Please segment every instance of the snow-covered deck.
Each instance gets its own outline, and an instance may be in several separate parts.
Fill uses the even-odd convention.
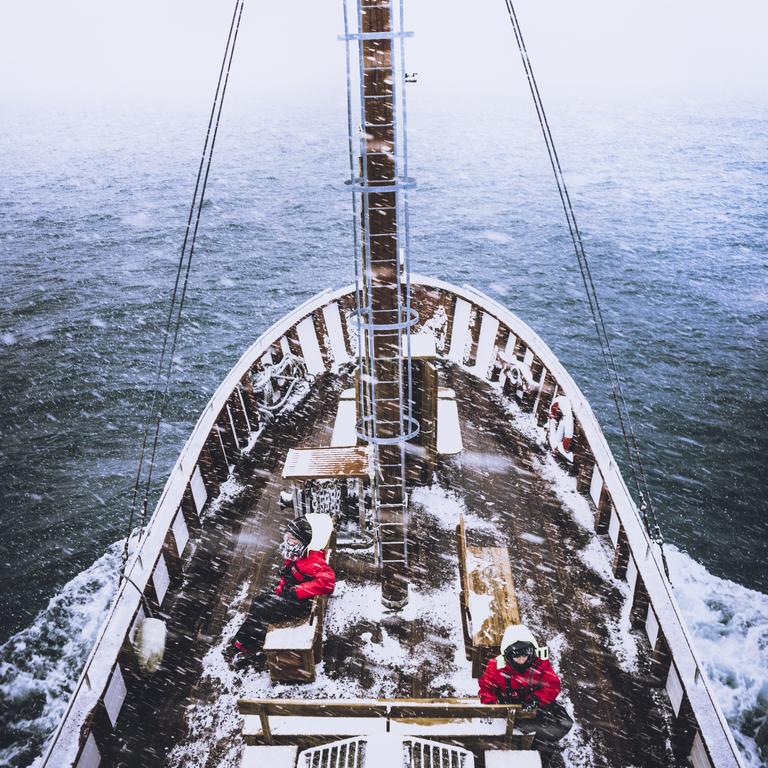
[[[124,591],[107,635],[81,681],[88,689],[77,701],[64,730],[71,734],[93,702],[110,698],[104,679],[114,669],[128,694],[100,748],[107,765],[128,754],[175,765],[235,765],[241,748],[235,702],[239,696],[455,696],[475,693],[462,647],[452,530],[460,511],[465,513],[470,544],[509,547],[523,620],[530,624],[563,675],[565,698],[578,723],[566,743],[566,765],[676,765],[669,751],[669,723],[682,705],[691,702],[710,756],[717,765],[735,765],[726,726],[706,684],[658,562],[596,420],[575,384],[540,338],[511,313],[477,292],[425,279],[419,289],[425,327],[434,336],[436,352],[453,362],[441,374],[441,384],[455,390],[457,422],[451,432],[455,455],[441,456],[431,486],[413,489],[411,602],[399,616],[385,613],[378,600],[377,572],[365,551],[339,558],[339,586],[329,605],[324,658],[313,688],[270,687],[266,674],[234,674],[224,664],[218,649],[235,632],[250,594],[272,581],[270,557],[289,513],[278,504],[287,449],[331,445],[341,388],[352,383],[340,367],[342,344],[332,338],[319,346],[312,325],[298,318],[322,312],[328,331],[342,326],[344,291],[320,295],[270,329],[243,357],[210,401],[171,475],[145,540],[141,585],[152,580],[156,591],[168,528],[177,517],[179,503],[191,495],[197,516],[205,509],[202,532],[195,531],[183,571],[161,605],[169,621],[169,643],[164,670],[149,678],[133,674],[129,656],[113,666],[121,642],[139,597],[135,589]],[[288,334],[314,373],[321,374],[297,409],[251,433],[231,489],[240,488],[240,495],[214,505],[201,474],[200,450],[213,434],[216,414],[245,407],[238,389],[254,360],[271,347],[289,350]],[[536,361],[571,399],[593,463],[591,497],[598,504],[608,494],[613,504],[606,538],[593,532],[594,508],[550,457],[541,431],[487,382],[497,343],[508,350],[523,339],[525,367]],[[650,687],[648,637],[667,643],[673,659],[664,690]],[[643,584],[652,597],[644,629],[630,627],[633,585]],[[625,578],[616,579],[611,564],[620,546],[630,554]],[[349,407],[338,422],[337,445],[349,444]],[[240,440],[230,411],[233,444]]]
[[[412,583],[409,603],[399,615],[386,612],[379,600],[378,576],[369,551],[340,553],[337,561],[338,587],[328,603],[323,656],[315,682],[307,685],[272,685],[266,672],[230,670],[220,652],[240,624],[250,596],[273,581],[271,552],[291,511],[278,508],[280,482],[275,477],[289,445],[275,445],[259,457],[251,487],[221,512],[222,525],[230,526],[229,544],[206,539],[187,573],[188,587],[169,612],[184,611],[194,629],[192,640],[171,647],[168,679],[152,681],[174,702],[157,713],[158,696],[147,691],[147,699],[119,724],[121,735],[135,749],[172,750],[167,763],[173,766],[237,766],[242,747],[237,701],[242,698],[389,698],[474,697],[478,690],[463,649],[454,527],[463,513],[470,545],[508,546],[522,615],[542,644],[549,644],[552,661],[564,680],[563,701],[578,723],[564,743],[563,766],[676,766],[663,735],[671,711],[661,692],[646,681],[650,651],[644,632],[631,629],[625,609],[629,589],[611,575],[612,545],[592,530],[590,504],[541,446],[535,426],[489,386],[478,388],[476,378],[453,365],[444,371],[445,384],[454,389],[462,423],[463,452],[441,458],[433,484],[415,488],[412,494]],[[304,444],[329,443],[342,383],[329,383],[290,417]],[[205,557],[218,558],[221,571],[215,574],[222,606],[206,614],[192,597],[210,589],[211,568]],[[202,675],[193,669],[196,658],[202,658]]]

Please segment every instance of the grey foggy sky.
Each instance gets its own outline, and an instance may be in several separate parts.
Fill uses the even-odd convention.
[[[517,0],[516,6],[545,99],[578,100],[581,104],[748,100],[768,105],[768,1],[738,0],[726,4],[705,0]],[[0,102],[7,104],[155,104],[193,106],[210,101],[234,2],[230,0],[38,0],[34,3],[5,1],[0,6]],[[341,0],[247,0],[228,103],[310,101],[336,98],[344,86],[343,45],[335,38],[342,30]],[[460,100],[524,88],[520,63],[502,0],[408,0],[405,25],[417,35],[407,46],[408,69],[418,71],[420,94]]]

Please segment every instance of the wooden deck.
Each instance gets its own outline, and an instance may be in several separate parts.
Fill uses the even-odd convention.
[[[594,543],[594,535],[580,526],[535,468],[542,450],[514,431],[493,392],[453,366],[442,371],[440,383],[456,390],[465,452],[442,460],[436,473],[438,485],[461,498],[472,516],[486,523],[467,532],[471,545],[508,546],[522,617],[537,631],[540,642],[550,644],[580,731],[572,739],[590,744],[595,754],[594,766],[676,766],[667,746],[664,698],[648,684],[647,641],[638,634],[639,671],[629,674],[612,648],[608,616],[618,619],[624,597],[619,587],[587,566],[577,553]],[[286,485],[279,475],[289,448],[329,445],[338,394],[349,383],[321,376],[309,397],[296,410],[268,429],[237,473],[246,490],[204,522],[205,533],[185,571],[183,587],[163,605],[168,616],[169,644],[164,668],[153,677],[133,686],[119,719],[114,751],[104,755],[103,765],[128,766],[182,765],[207,766],[236,765],[239,740],[230,723],[216,738],[199,730],[208,707],[234,707],[237,696],[253,692],[254,680],[236,675],[225,681],[201,676],[204,654],[222,642],[222,632],[231,618],[230,608],[249,577],[251,594],[272,582],[276,547],[290,512],[278,506],[279,493]],[[377,619],[362,614],[342,624],[329,621],[324,649],[323,680],[333,682],[348,681],[359,690],[374,695],[419,698],[465,695],[453,689],[446,671],[456,667],[455,635],[430,618],[402,619],[392,612]],[[421,595],[458,589],[454,529],[415,505],[411,513],[411,574],[413,589]],[[346,552],[336,561],[339,584],[337,610],[355,590],[373,589],[378,580],[369,554]],[[401,669],[387,669],[369,652],[386,638],[420,661]],[[274,695],[301,695],[296,686]],[[186,748],[170,757],[175,744]],[[193,722],[192,712],[203,715]]]

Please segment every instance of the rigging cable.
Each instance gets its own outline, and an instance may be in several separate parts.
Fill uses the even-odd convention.
[[[649,526],[648,515],[642,504],[640,511],[649,536],[658,544],[667,581],[661,583],[670,599],[672,585],[663,545],[664,541],[658,524],[638,446],[627,405],[622,392],[620,376],[616,367],[606,327],[603,320],[580,233],[576,224],[575,216],[546,116],[512,1],[505,0],[514,31],[550,158],[579,264],[607,370],[611,379],[612,392],[624,433],[625,443],[634,475],[639,472],[646,492],[645,496],[639,491],[642,502],[647,501],[653,528]],[[699,680],[701,674],[698,658],[685,625],[676,608],[675,610],[683,637],[696,666],[694,681]],[[729,749],[734,756],[738,754],[730,734],[729,727],[722,714],[718,711],[718,719],[724,732]],[[622,415],[623,408],[637,465],[635,469]],[[719,710],[708,684],[704,684],[706,694],[714,710]],[[638,479],[635,475],[635,481],[639,488]]]
[[[168,315],[163,333],[163,342],[151,399],[143,426],[143,438],[133,490],[126,540],[123,552],[121,571],[125,569],[129,553],[129,543],[135,519],[150,432],[150,426],[154,415],[155,425],[141,505],[140,530],[145,526],[151,484],[159,438],[159,433],[167,402],[173,362],[178,340],[197,234],[222,110],[245,0],[236,0],[217,83],[183,240]]]
[[[505,0],[506,5],[544,139],[550,162],[555,178],[577,260],[586,291],[590,310],[597,334],[604,363],[607,370],[632,477],[640,500],[640,512],[647,531],[659,546],[665,573],[669,580],[669,571],[663,547],[664,541],[657,519],[636,435],[623,391],[621,380],[598,299],[582,238],[577,222],[552,134],[512,0]]]
[[[166,380],[156,419],[156,426],[143,504],[141,523],[142,528],[145,520],[148,493],[155,456],[160,425],[167,399],[170,374],[176,346],[200,216],[225,94],[244,4],[244,0],[235,0],[235,7],[224,53],[194,192],[178,266],[168,317],[164,331],[163,345],[151,402],[144,424],[144,434],[133,492],[127,534],[122,556],[117,596],[97,638],[60,722],[65,723],[84,684],[91,685],[88,681],[88,672],[95,652],[100,646],[109,626],[110,618],[119,602],[121,591],[129,583],[137,587],[125,572],[129,553],[129,546],[136,510],[136,505],[147,446],[150,425],[157,401],[164,371]],[[42,760],[42,766],[46,766],[62,733],[61,724],[49,742]],[[182,270],[184,274],[183,290],[178,298]],[[168,340],[173,329],[173,341],[168,355]]]

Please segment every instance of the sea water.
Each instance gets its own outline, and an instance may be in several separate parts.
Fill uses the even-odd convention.
[[[0,766],[33,764],[59,717],[113,595],[139,447],[202,142],[203,119],[129,111],[40,113],[13,111],[0,126],[0,346],[0,487],[2,491],[0,657]],[[768,543],[765,468],[768,207],[767,110],[743,104],[709,109],[680,107],[618,115],[580,110],[550,116],[636,430],[660,523],[666,536],[673,583],[722,706],[750,766],[768,761]],[[350,283],[354,274],[344,112],[334,106],[266,117],[258,109],[228,116],[220,132],[187,297],[166,422],[160,434],[153,500],[204,404],[241,353],[271,323],[322,288]],[[411,109],[410,172],[420,184],[411,197],[413,270],[460,284],[469,283],[511,308],[547,341],[586,393],[620,462],[623,448],[582,285],[543,145],[529,117],[415,104]]]

